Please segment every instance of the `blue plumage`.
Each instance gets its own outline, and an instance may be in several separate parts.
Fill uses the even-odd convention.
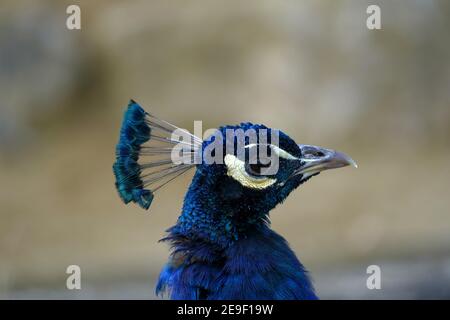
[[[166,289],[172,299],[263,299],[267,300],[278,299],[286,300],[299,299],[317,299],[313,287],[306,271],[283,238],[270,229],[267,225],[262,224],[247,231],[247,235],[238,241],[234,241],[225,247],[199,239],[193,240],[179,234],[176,227],[171,230],[171,236],[167,239],[173,242],[174,248],[171,262],[165,267],[161,273],[157,287],[157,293],[163,293]]]
[[[215,153],[223,153],[223,163],[197,163],[195,173],[184,200],[182,212],[175,225],[169,229],[167,237],[161,240],[171,243],[172,252],[168,263],[161,272],[156,289],[156,293],[177,299],[318,299],[307,272],[283,238],[270,229],[269,212],[286,198],[297,187],[324,170],[355,164],[349,157],[336,151],[308,145],[298,145],[284,133],[261,125],[243,123],[236,126],[220,127],[215,136],[200,143],[193,143],[189,153],[203,153],[217,140],[223,140],[222,150],[216,148]],[[176,127],[149,115],[132,100],[124,116],[114,167],[117,188],[124,203],[132,201],[147,209],[153,199],[154,191],[194,165],[172,164],[167,159],[141,163],[143,156],[167,151],[172,148],[145,146],[148,141],[158,140],[174,145],[177,141],[154,134],[154,129],[169,132]],[[270,138],[263,141],[259,134],[256,141],[252,141],[248,136],[244,136],[245,147],[244,158],[239,156],[236,136],[226,136],[230,132],[235,132],[252,130],[257,133],[268,132]],[[262,148],[268,149],[270,155],[276,155],[278,171],[266,175],[263,170],[267,165],[260,157]],[[258,157],[256,162],[249,161],[250,148],[258,147]],[[157,188],[144,189],[162,177],[169,179]],[[169,166],[147,174],[143,173],[147,168],[160,167],[161,163]]]
[[[138,163],[139,153],[142,145],[150,139],[151,128],[147,124],[145,120],[146,112],[135,102],[131,100],[125,113],[121,129],[119,142],[116,147],[116,161],[113,166],[113,170],[116,178],[116,187],[122,200],[126,203],[133,202],[137,203],[143,208],[148,209],[153,199],[153,195],[150,190],[145,190],[139,177],[141,173],[140,167]]]

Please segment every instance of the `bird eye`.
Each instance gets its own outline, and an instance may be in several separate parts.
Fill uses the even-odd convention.
[[[271,163],[270,160],[267,164],[263,164],[259,162],[257,163],[247,163],[245,167],[246,172],[250,175],[256,176],[260,176],[261,175],[261,171],[262,169],[270,167]]]
[[[261,190],[266,188],[272,185],[277,181],[276,178],[272,178],[265,175],[261,175],[262,169],[265,167],[270,166],[270,163],[268,164],[257,163],[253,164],[247,163],[239,159],[233,155],[227,154],[224,159],[227,170],[227,175],[231,177],[245,187],[252,189],[257,189]]]

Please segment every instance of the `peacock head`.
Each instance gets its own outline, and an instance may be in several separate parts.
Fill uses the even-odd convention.
[[[333,150],[311,145],[298,144],[283,132],[260,124],[243,123],[235,126],[223,126],[203,142],[201,146],[202,161],[198,165],[187,199],[193,203],[198,203],[205,199],[214,207],[212,211],[216,211],[242,215],[247,217],[265,215],[273,208],[284,200],[292,191],[312,177],[326,170],[343,167],[350,165],[356,167],[356,163],[346,154]]]
[[[356,164],[350,157],[338,151],[310,145],[298,144],[285,133],[259,124],[245,123],[239,125],[221,127],[203,141],[199,138],[146,112],[134,100],[130,102],[123,119],[119,141],[116,148],[116,161],[113,167],[116,178],[116,187],[124,203],[135,202],[147,210],[152,202],[156,191],[191,168],[197,168],[184,202],[180,223],[201,228],[202,223],[217,223],[220,228],[238,228],[265,219],[270,210],[283,201],[294,189],[322,171]]]

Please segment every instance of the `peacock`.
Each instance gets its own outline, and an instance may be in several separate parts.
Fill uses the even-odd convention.
[[[296,188],[324,170],[352,165],[356,168],[356,163],[344,153],[311,145],[298,144],[282,131],[248,122],[220,127],[204,140],[145,111],[137,102],[131,99],[125,111],[116,148],[116,160],[113,166],[118,194],[125,204],[132,202],[145,209],[149,208],[158,190],[192,168],[196,170],[184,199],[181,214],[175,224],[167,230],[167,234],[161,241],[170,243],[171,251],[168,263],[162,269],[156,287],[156,294],[178,300],[263,300],[279,300],[318,299],[308,272],[299,260],[284,238],[270,228],[269,212],[284,200]]]

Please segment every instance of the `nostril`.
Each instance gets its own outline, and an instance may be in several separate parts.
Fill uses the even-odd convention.
[[[314,150],[309,150],[304,153],[304,157],[309,158],[317,158],[324,157],[325,155],[322,151]]]
[[[320,151],[316,151],[318,152],[315,152],[315,156],[318,157],[322,157],[326,155],[322,152]]]
[[[328,149],[311,145],[299,145],[299,147],[301,151],[301,157],[305,159],[318,160],[323,160],[329,156],[332,151]]]

